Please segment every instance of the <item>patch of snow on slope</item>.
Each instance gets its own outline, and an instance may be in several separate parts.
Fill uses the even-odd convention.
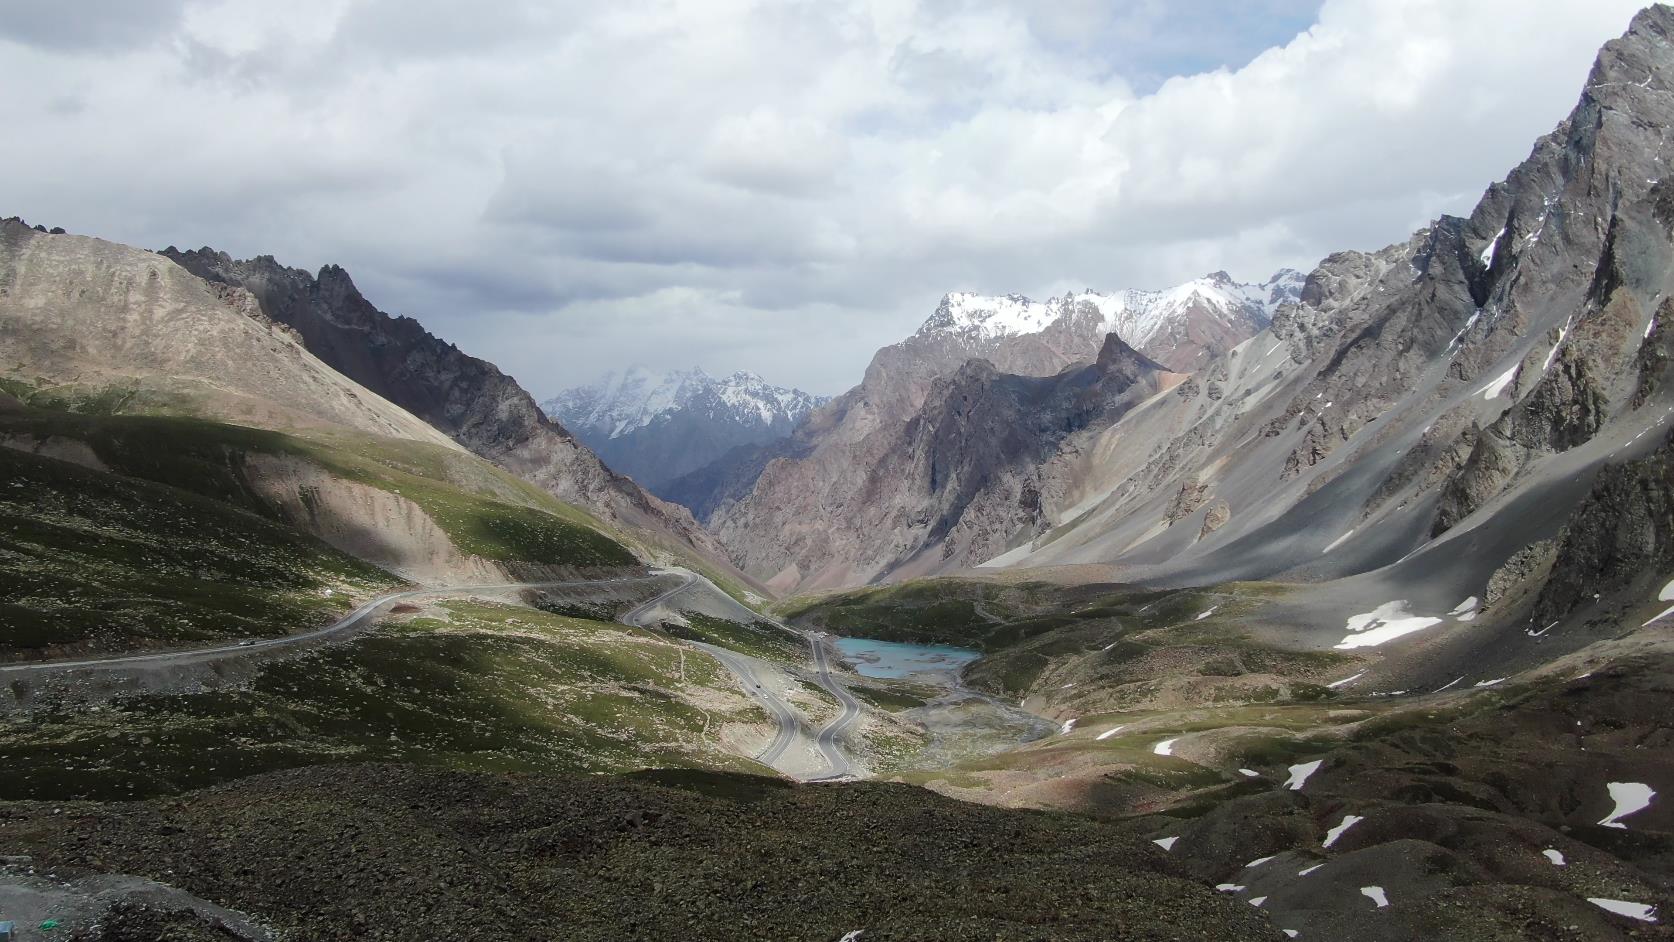
[[[1060,734],[1067,734],[1072,731],[1077,721],[1074,717],[1065,721],[1062,725],[1060,732]]]
[[[1114,727],[1099,734],[1096,738],[1097,741],[1102,741],[1110,738],[1120,732],[1125,726],[1125,724]]]
[[[1622,782],[1609,782],[1607,788],[1610,796],[1615,803],[1615,811],[1597,823],[1610,828],[1626,829],[1626,825],[1620,822],[1621,818],[1631,815],[1649,806],[1657,793],[1647,785],[1642,783]]]
[[[1364,820],[1364,817],[1346,813],[1341,822],[1329,830],[1321,846],[1329,848],[1351,827]]]
[[[1326,685],[1329,688],[1334,689],[1348,684],[1364,676],[1366,672],[1362,672],[1355,674],[1337,681],[1331,682]]]
[[[1361,894],[1368,897],[1373,901],[1377,908],[1386,908],[1389,904],[1388,899],[1384,889],[1380,886],[1368,886],[1360,888]]]
[[[1370,612],[1353,616],[1348,619],[1345,627],[1349,633],[1335,648],[1340,649],[1352,649],[1364,647],[1376,647],[1395,639],[1443,623],[1441,618],[1414,615],[1406,610],[1407,600],[1396,600],[1384,604]]]
[[[1194,619],[1196,621],[1200,621],[1214,614],[1214,613],[1218,608],[1218,606],[1214,606],[1209,609],[1197,615]]]
[[[1171,836],[1153,840],[1153,843],[1165,850],[1171,850],[1174,845],[1178,840],[1179,836]]]
[[[1500,396],[1514,381],[1521,361],[1515,363],[1504,373],[1478,390],[1483,394],[1484,400],[1490,401]]]
[[[1554,849],[1546,849],[1541,852],[1554,866],[1565,866],[1566,862],[1565,858],[1561,851]]]
[[[1290,766],[1288,778],[1281,788],[1300,791],[1307,781],[1323,764],[1323,760],[1313,760],[1309,762]]]
[[[1503,226],[1480,254],[1479,259],[1482,265],[1486,268],[1491,266],[1497,251],[1497,246],[1505,234],[1506,230]]]
[[[1173,756],[1173,744],[1179,740],[1175,739],[1169,739],[1158,742],[1153,749],[1154,754],[1161,756]]]
[[[1589,897],[1587,901],[1610,912],[1643,922],[1654,923],[1658,921],[1655,913],[1656,907],[1651,905],[1607,898],[1597,898]]]

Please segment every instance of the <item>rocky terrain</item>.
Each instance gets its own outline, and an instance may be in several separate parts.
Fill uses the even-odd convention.
[[[735,448],[765,444],[786,438],[805,415],[828,400],[801,391],[774,386],[753,374],[741,371],[723,378],[710,377],[699,368],[656,376],[636,367],[619,375],[609,374],[595,383],[570,389],[542,404],[543,412],[572,431],[611,468],[630,477],[660,497],[679,503],[678,492],[670,487],[675,480],[704,468]]]

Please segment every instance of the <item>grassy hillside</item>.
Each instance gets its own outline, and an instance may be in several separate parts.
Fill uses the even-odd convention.
[[[478,771],[622,771],[648,767],[682,766],[761,770],[719,749],[717,733],[728,722],[766,722],[719,664],[654,632],[508,605],[461,601],[445,603],[348,642],[267,664],[242,688],[121,699],[101,710],[10,716],[0,721],[0,798],[119,798],[169,794],[276,769],[346,761],[402,761]]]
[[[0,449],[0,582],[0,655],[25,656],[49,651],[123,648],[138,644],[180,645],[219,639],[280,635],[322,623],[349,608],[349,597],[374,594],[395,584],[395,578],[278,523],[223,502],[178,489],[83,468],[68,462]]]
[[[589,568],[634,566],[638,559],[585,514],[470,455],[440,446],[331,430],[303,437],[182,417],[74,413],[32,407],[0,414],[0,472],[0,623],[0,656],[180,645],[220,639],[279,635],[318,626],[350,607],[350,600],[375,594],[402,581],[299,530],[251,483],[250,464],[257,457],[283,458],[323,472],[325,479],[373,488],[410,501],[428,515],[462,554],[500,563]],[[69,460],[26,453],[37,448]]]

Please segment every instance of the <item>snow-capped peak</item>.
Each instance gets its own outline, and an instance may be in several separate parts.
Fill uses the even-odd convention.
[[[1114,331],[1132,346],[1143,347],[1173,324],[1192,316],[1207,316],[1222,320],[1249,319],[1264,327],[1280,304],[1298,298],[1303,276],[1286,268],[1262,284],[1237,283],[1224,270],[1159,291],[1132,290],[1110,293],[1087,290],[1037,302],[1021,295],[991,296],[961,291],[946,295],[936,311],[919,329],[920,336],[951,332],[977,341],[1041,333],[1080,312],[1095,311],[1104,332]]]
[[[660,417],[689,408],[711,413],[725,413],[724,417],[745,426],[793,425],[807,413],[827,400],[801,391],[774,386],[752,372],[740,370],[721,380],[710,376],[699,367],[659,375],[637,365],[620,373],[610,372],[592,384],[571,388],[542,404],[544,412],[574,430],[588,430],[613,439],[650,425]]]

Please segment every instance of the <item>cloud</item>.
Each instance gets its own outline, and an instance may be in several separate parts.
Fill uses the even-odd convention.
[[[542,396],[625,363],[755,370],[776,381],[834,393],[856,381],[872,351],[911,332],[948,289],[1043,294],[1068,288],[1158,287],[1222,267],[1252,280],[1283,264],[1305,268],[1330,251],[1396,242],[1440,211],[1463,212],[1572,107],[1597,45],[1626,28],[1635,0],[1253,0],[1249,2],[1060,0],[624,0],[611,4],[509,0],[465,6],[441,0],[190,0],[101,4],[101,17],[80,6],[0,2],[0,68],[33,78],[0,98],[0,121],[26,146],[0,150],[11,215],[149,246],[211,244],[240,255],[271,253],[294,265],[345,264],[380,307],[417,317],[466,349],[497,361]]]

